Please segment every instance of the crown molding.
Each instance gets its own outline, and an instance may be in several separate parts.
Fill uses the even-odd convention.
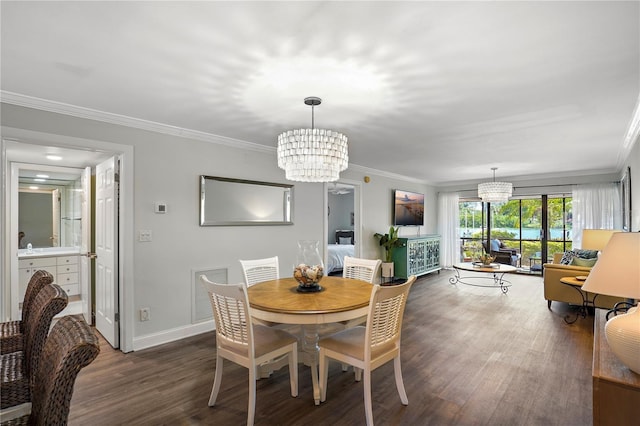
[[[365,174],[371,174],[386,178],[400,180],[408,182],[416,183],[420,184],[431,185],[431,183],[427,181],[403,175],[393,173],[377,169],[350,163],[347,170],[359,172]]]
[[[56,113],[118,125],[174,136],[186,138],[232,147],[267,153],[275,153],[275,147],[271,147],[231,138],[160,123],[92,109],[54,101],[47,100],[6,91],[0,91],[0,101],[4,103]]]
[[[29,96],[7,91],[0,90],[0,101],[8,104],[92,120],[180,137],[207,142],[230,147],[244,149],[258,152],[276,154],[276,148],[240,140],[160,123],[73,105]],[[430,184],[423,180],[349,163],[349,169],[367,174],[374,174],[386,178],[395,179],[422,184]]]
[[[618,157],[617,165],[618,169],[623,169],[625,164],[634,146],[640,138],[640,94],[639,96],[629,123],[628,128],[625,134],[623,145],[620,153]]]

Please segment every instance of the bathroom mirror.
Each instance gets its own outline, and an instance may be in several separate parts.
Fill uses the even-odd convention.
[[[256,181],[200,175],[200,226],[262,225],[292,225],[293,185]]]
[[[81,206],[82,194],[81,179],[82,169],[66,168],[49,168],[45,166],[23,165],[19,168],[18,177],[18,248],[23,249],[30,243],[33,248],[60,247],[75,247],[80,245],[82,232],[81,227]]]

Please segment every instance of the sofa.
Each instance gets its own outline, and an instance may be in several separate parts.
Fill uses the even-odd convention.
[[[582,305],[583,301],[581,296],[576,289],[560,282],[560,278],[572,276],[587,276],[592,268],[587,266],[566,265],[560,263],[564,253],[555,253],[553,257],[553,263],[547,263],[543,265],[544,296],[547,301],[548,309],[551,309],[551,305],[552,301],[562,302],[577,305]],[[623,298],[602,295],[598,295],[595,299],[595,306],[600,308],[611,309],[618,301],[624,301]],[[588,300],[594,300],[595,293],[587,293]]]

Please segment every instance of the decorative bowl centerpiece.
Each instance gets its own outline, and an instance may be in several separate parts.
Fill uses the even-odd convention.
[[[318,250],[319,241],[298,241],[298,255],[297,257],[298,263],[294,266],[293,275],[298,284],[297,291],[302,292],[315,292],[323,290],[319,284],[324,275],[324,268],[322,260]]]
[[[479,261],[484,265],[489,266],[495,260],[495,256],[491,256],[491,255],[484,253],[486,254],[482,254],[479,258]]]
[[[299,264],[294,269],[294,277],[299,285],[298,289],[302,291],[306,290],[311,291],[319,291],[319,283],[324,275],[324,270],[322,265],[313,265]]]

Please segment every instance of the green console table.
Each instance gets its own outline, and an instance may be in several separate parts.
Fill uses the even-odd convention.
[[[412,275],[420,276],[435,271],[439,272],[441,268],[440,259],[440,235],[433,234],[418,237],[398,238],[403,245],[394,249],[393,257],[395,273],[394,274],[396,278],[407,278]]]

